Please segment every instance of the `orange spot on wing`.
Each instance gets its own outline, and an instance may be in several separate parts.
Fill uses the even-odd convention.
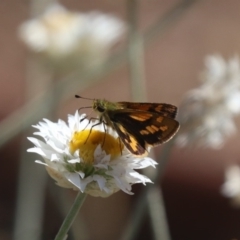
[[[152,134],[156,132],[155,129],[152,128],[152,126],[147,126],[146,128],[151,134],[152,132]]]
[[[156,119],[158,123],[159,121],[161,123],[163,121],[163,117],[161,116]]]
[[[162,126],[161,125],[160,130],[164,132],[164,131],[168,130],[168,126],[164,125],[166,126]]]
[[[141,114],[143,113],[139,114],[130,114],[129,116],[133,119],[137,120],[138,121],[145,121],[151,118],[152,116],[152,114],[151,113],[147,113]]]
[[[148,135],[150,133],[146,130],[141,130],[140,133],[142,135]]]

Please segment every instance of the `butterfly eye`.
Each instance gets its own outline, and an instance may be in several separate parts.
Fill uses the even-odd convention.
[[[104,112],[105,110],[103,107],[99,106],[97,106],[97,111],[100,112]]]

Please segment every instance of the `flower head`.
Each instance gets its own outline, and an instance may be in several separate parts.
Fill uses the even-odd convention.
[[[118,41],[124,31],[125,26],[122,21],[111,15],[108,15],[97,12],[82,13],[72,12],[69,11],[59,4],[54,3],[40,16],[31,20],[29,20],[22,24],[20,28],[20,37],[31,50],[55,66],[72,66],[85,68],[88,66],[95,66],[104,60],[110,47]]]
[[[45,140],[42,141],[32,137],[27,138],[36,146],[27,150],[30,152],[35,152],[43,157],[44,162],[37,160],[36,162],[45,165],[49,174],[56,182],[59,186],[69,188],[90,194],[89,195],[106,197],[121,189],[128,194],[132,194],[131,189],[132,184],[139,183],[143,183],[152,182],[149,178],[136,172],[135,169],[140,169],[150,166],[154,167],[157,163],[150,158],[146,157],[142,158],[138,158],[130,154],[119,140],[115,132],[110,129],[106,133],[102,124],[92,127],[97,122],[89,122],[84,115],[79,115],[77,111],[75,116],[69,115],[68,122],[68,126],[64,121],[60,120],[56,124],[46,119],[35,126],[39,131],[34,134],[40,136]]]
[[[233,116],[240,113],[240,65],[238,57],[233,58],[226,62],[221,56],[211,56],[206,59],[206,69],[201,76],[202,84],[199,88],[192,90],[186,95],[180,108],[179,121],[180,119],[181,127],[180,131],[176,139],[178,144],[182,146],[193,144],[208,147],[217,148],[221,147],[224,142],[226,137],[231,135],[237,130],[233,121]]]
[[[236,165],[231,165],[233,166],[228,167],[225,173],[225,182],[222,186],[221,191],[224,196],[231,198],[232,202],[235,206],[240,206],[240,167]]]

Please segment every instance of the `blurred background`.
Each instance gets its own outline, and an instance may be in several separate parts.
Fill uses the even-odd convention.
[[[165,102],[180,106],[187,92],[201,84],[200,76],[205,67],[206,56],[218,54],[227,60],[240,54],[240,2],[236,0],[229,1],[219,0],[134,0],[116,1],[104,0],[60,1],[57,10],[49,7],[53,2],[36,0],[26,1],[1,0],[0,5],[0,80],[1,84],[0,93],[0,150],[1,154],[0,181],[0,239],[6,240],[15,239],[53,239],[76,195],[74,191],[60,188],[47,176],[44,168],[33,162],[39,157],[26,151],[31,145],[26,138],[34,132],[32,125],[45,118],[55,121],[59,119],[67,120],[67,114],[74,114],[79,107],[92,105],[89,101],[74,98],[75,93],[90,98],[104,98],[111,101],[134,101]],[[134,197],[120,191],[107,199],[88,196],[67,239],[93,240],[112,239],[211,240],[227,240],[240,239],[240,209],[233,205],[231,200],[221,194],[221,188],[224,183],[226,170],[229,166],[240,163],[239,132],[235,131],[219,148],[190,146],[180,147],[175,144],[154,148],[154,157],[159,163],[157,169],[161,174],[144,200],[142,193],[147,187],[133,185]],[[75,23],[77,14],[87,14],[93,11],[97,11],[87,20],[80,21],[84,30],[77,36],[84,36],[84,40],[72,40],[71,33],[76,39],[74,27],[79,23],[79,18]],[[97,18],[98,14],[106,14],[114,19]],[[240,128],[239,116],[235,116],[236,129]],[[85,22],[91,27],[86,30]],[[51,20],[52,13],[57,16]]]

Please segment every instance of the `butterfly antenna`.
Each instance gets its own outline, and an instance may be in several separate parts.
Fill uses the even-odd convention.
[[[90,107],[82,107],[78,109],[79,113],[82,109],[92,109],[92,106],[88,106]]]
[[[95,99],[87,98],[83,97],[79,95],[75,95],[75,98],[79,98],[89,100],[93,100]]]

